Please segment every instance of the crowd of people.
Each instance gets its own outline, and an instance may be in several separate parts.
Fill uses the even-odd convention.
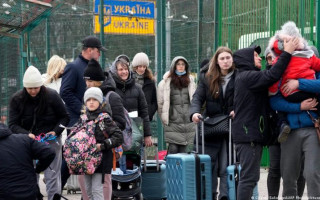
[[[36,67],[30,66],[26,69],[23,79],[23,89],[15,93],[10,99],[8,126],[0,123],[0,199],[42,199],[38,185],[40,172],[44,171],[44,179],[49,200],[57,199],[71,174],[62,153],[62,145],[65,139],[61,136],[63,132],[70,134],[70,128],[80,123],[90,123],[102,115],[106,117],[95,126],[96,150],[102,153],[102,161],[93,174],[77,175],[82,194],[82,199],[110,200],[112,196],[112,188],[111,173],[113,161],[113,148],[120,146],[123,142],[122,132],[126,127],[125,110],[136,113],[141,120],[143,143],[148,147],[153,145],[150,123],[157,111],[163,125],[168,154],[186,153],[189,146],[194,144],[196,129],[201,117],[214,118],[220,115],[228,115],[232,120],[232,140],[235,145],[236,158],[241,165],[241,172],[237,192],[237,200],[250,200],[253,190],[259,181],[262,150],[265,145],[269,146],[270,164],[267,184],[269,199],[277,199],[279,195],[280,179],[283,178],[283,199],[300,199],[307,184],[309,199],[320,197],[320,160],[316,158],[320,153],[320,144],[312,118],[319,118],[318,101],[320,61],[317,49],[308,45],[293,22],[287,22],[270,40],[264,54],[266,61],[266,69],[262,70],[261,47],[255,45],[235,51],[223,46],[218,48],[211,59],[206,59],[201,65],[198,84],[190,73],[191,65],[184,56],[175,56],[158,86],[151,70],[148,55],[142,52],[136,54],[131,61],[129,57],[123,54],[116,57],[111,66],[104,70],[99,62],[100,52],[106,50],[99,39],[93,36],[83,38],[81,54],[72,62],[67,64],[64,59],[54,54],[48,62],[47,72],[42,75]],[[227,173],[229,135],[205,137],[205,151],[210,155],[212,164],[212,184],[213,200],[228,200]],[[38,142],[44,138],[46,142]]]

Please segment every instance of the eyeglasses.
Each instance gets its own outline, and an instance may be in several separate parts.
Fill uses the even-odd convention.
[[[271,56],[267,56],[266,59],[268,61],[272,61],[273,57]]]

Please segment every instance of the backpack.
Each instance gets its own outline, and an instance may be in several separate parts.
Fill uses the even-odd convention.
[[[132,123],[131,118],[130,118],[127,110],[123,107],[124,114],[126,122],[126,124],[125,128],[122,132],[124,141],[122,145],[123,151],[127,151],[131,149],[132,145],[132,140],[133,142],[132,135]],[[109,105],[110,94],[112,93],[116,93],[113,91],[109,91],[111,92],[108,92],[105,98],[105,99]]]
[[[100,164],[102,160],[102,153],[100,150],[98,153],[96,146],[96,139],[94,133],[96,124],[102,122],[105,118],[110,117],[107,113],[101,113],[96,119],[91,121],[87,122],[88,118],[86,114],[81,115],[81,121],[76,124],[67,138],[63,147],[63,155],[69,169],[70,174],[82,175],[86,174],[90,175],[94,173],[96,169]]]

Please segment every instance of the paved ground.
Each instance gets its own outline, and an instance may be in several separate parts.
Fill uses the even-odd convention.
[[[259,185],[259,199],[263,200],[267,200],[267,171],[268,173],[267,169],[263,168],[261,168],[260,178]],[[63,194],[67,199],[72,200],[80,200],[81,198],[81,192],[77,192],[76,194],[67,194],[66,189],[65,191],[64,189]],[[40,182],[41,193],[45,195],[45,199],[47,199],[46,197],[45,186],[42,180],[43,175],[42,174],[39,182]],[[305,189],[303,199],[307,199],[307,189]]]

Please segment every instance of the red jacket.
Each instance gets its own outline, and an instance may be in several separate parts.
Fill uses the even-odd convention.
[[[282,86],[286,83],[288,79],[301,79],[299,78],[308,79],[315,79],[315,73],[320,71],[320,59],[313,55],[313,56],[309,58],[293,56],[292,57],[285,71],[282,76],[281,81],[280,90],[283,96],[286,97],[294,93],[295,92],[299,91],[298,89],[291,92],[290,94],[284,93]],[[274,94],[276,94],[279,85],[279,81],[270,87],[269,88],[269,93]],[[282,51],[278,49],[278,42],[277,40],[274,44],[274,50],[276,53],[280,51]],[[276,63],[279,57],[278,57],[274,60],[273,64]]]

